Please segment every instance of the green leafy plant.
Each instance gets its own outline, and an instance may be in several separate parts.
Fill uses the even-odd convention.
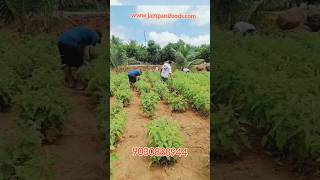
[[[142,110],[150,117],[154,117],[156,109],[156,106],[160,98],[159,99],[159,95],[152,91],[148,93],[145,93],[141,94],[140,99],[142,107]]]
[[[110,149],[113,150],[115,149],[115,145],[123,133],[124,131],[127,120],[127,117],[123,110],[122,104],[120,103],[117,104],[111,105],[110,116]]]
[[[176,124],[171,123],[170,124],[166,118],[161,118],[154,120],[146,125],[147,129],[147,138],[148,142],[147,146],[150,147],[157,148],[155,147],[162,148],[182,148],[183,146],[180,130]],[[176,156],[169,157],[165,156],[161,157],[162,156],[153,156],[151,157],[153,165],[154,164],[169,164],[174,162],[177,160]]]
[[[116,91],[115,94],[116,99],[122,103],[123,103],[124,107],[125,106],[129,105],[132,99],[132,94],[130,90],[131,89],[120,89]]]
[[[1,83],[0,92],[0,111],[12,106],[13,100],[16,94],[17,94],[21,91],[21,87],[19,87],[19,83],[21,83],[21,81],[17,75],[15,74],[13,70],[8,67],[5,63],[0,63],[0,65],[2,68],[0,72],[0,85]]]
[[[24,127],[24,128],[17,129],[17,133],[12,141],[5,142],[0,138],[0,178],[4,180],[17,179],[53,180],[56,177],[53,175],[52,164],[54,162],[46,157],[40,156],[36,153],[41,145],[41,141],[40,134],[36,131]]]
[[[140,80],[139,81],[135,83],[135,87],[136,86],[138,91],[139,91],[140,94],[149,92],[150,91],[150,87],[148,83],[146,81]]]
[[[20,115],[20,119],[19,124],[25,125],[31,128],[40,132],[43,136],[44,140],[52,141],[61,133],[62,129],[70,111],[70,107],[61,93],[55,89],[43,89],[36,91],[25,91],[15,99],[15,103],[19,110]]]
[[[172,111],[182,112],[187,110],[188,106],[188,104],[186,100],[180,95],[177,95],[176,93],[172,93],[167,97],[169,105]]]

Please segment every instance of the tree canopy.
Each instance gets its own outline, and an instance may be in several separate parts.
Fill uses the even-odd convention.
[[[166,46],[162,47],[153,40],[149,40],[146,46],[142,45],[132,39],[129,43],[124,43],[121,39],[115,36],[112,36],[110,41],[111,53],[111,65],[114,67],[121,65],[124,65],[131,62],[138,62],[146,64],[161,64],[167,61],[173,61],[177,68],[181,68],[189,66],[197,62],[210,62],[210,45],[204,44],[200,46],[195,46],[188,44],[181,40],[175,43],[168,43]]]

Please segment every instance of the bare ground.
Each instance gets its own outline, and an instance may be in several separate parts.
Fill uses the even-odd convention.
[[[62,136],[54,144],[46,145],[42,148],[49,156],[54,158],[55,162],[54,168],[58,175],[57,180],[98,180],[107,179],[107,175],[104,171],[106,168],[103,162],[103,156],[102,141],[99,135],[95,113],[91,98],[84,95],[83,92],[78,92],[67,88],[66,93],[72,105],[73,110],[63,132]]]

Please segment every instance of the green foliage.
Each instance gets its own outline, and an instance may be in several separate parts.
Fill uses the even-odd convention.
[[[131,89],[118,89],[115,93],[115,95],[116,99],[122,103],[123,103],[124,107],[125,106],[129,105],[132,99],[132,94],[130,90]]]
[[[33,129],[38,131],[42,134],[44,139],[50,141],[56,138],[61,132],[63,128],[64,123],[67,119],[70,109],[69,105],[66,101],[64,96],[55,89],[42,89],[36,91],[28,90],[30,91],[25,91],[20,95],[16,97],[15,102],[19,110],[20,115],[20,119],[19,123],[27,126]]]
[[[159,99],[159,95],[152,91],[150,92],[146,92],[141,94],[140,99],[142,107],[143,112],[144,112],[150,117],[154,117],[156,109],[156,106],[160,98]]]
[[[33,70],[33,71],[30,78],[27,79],[25,88],[36,91],[38,90],[45,89],[50,89],[63,87],[63,73],[60,71],[54,71],[50,69],[44,68],[40,68]]]
[[[150,62],[154,64],[157,64],[159,62],[160,58],[160,49],[161,49],[159,45],[153,40],[149,40],[148,43],[147,49],[148,55],[148,62]]]
[[[121,65],[126,65],[128,62],[128,58],[125,50],[123,45],[122,44],[121,40],[117,38],[114,36],[113,35],[111,40],[110,47],[110,62],[111,67],[117,67]]]
[[[319,156],[320,149],[319,142],[320,123],[319,118],[320,112],[317,107],[319,107],[320,90],[319,81],[319,71],[320,65],[318,61],[319,57],[318,51],[320,38],[312,34],[288,34],[281,38],[272,38],[265,36],[257,36],[244,39],[228,33],[216,32],[217,37],[214,46],[215,52],[216,69],[213,76],[213,104],[214,126],[212,134],[215,134],[213,141],[215,145],[213,150],[217,153],[221,149],[231,149],[238,153],[242,148],[238,146],[241,142],[238,133],[242,131],[245,135],[247,124],[251,127],[260,128],[264,133],[260,143],[267,149],[273,152],[282,153],[288,156],[295,156],[298,161],[315,161]],[[224,133],[221,135],[216,133]]]
[[[140,80],[139,81],[135,83],[135,87],[136,86],[138,91],[139,91],[140,94],[145,93],[151,92],[150,91],[150,87],[149,85],[146,81]]]
[[[54,179],[54,175],[52,175],[52,161],[46,157],[40,156],[36,153],[41,145],[41,140],[38,133],[28,128],[24,128],[20,129],[17,129],[17,133],[12,141],[5,142],[0,138],[0,179],[6,180],[17,179],[22,179],[29,180],[27,179],[44,180],[49,180]]]
[[[171,110],[174,111],[181,112],[186,111],[188,107],[188,105],[187,101],[183,98],[184,97],[175,93],[170,93],[172,94],[168,95],[167,100],[169,104]]]
[[[86,91],[90,93],[89,94],[97,96],[98,98],[103,97],[105,93],[106,93],[108,88],[108,84],[107,79],[108,79],[107,66],[106,60],[109,58],[105,49],[107,45],[106,39],[102,39],[102,44],[97,46],[95,51],[96,51],[97,56],[90,61],[86,61],[83,66],[80,67],[77,73],[78,73],[81,81],[84,85],[86,89]]]
[[[13,70],[4,63],[0,63],[1,68],[0,75],[0,85],[1,83],[0,90],[0,111],[4,110],[4,109],[9,107],[12,106],[12,101],[15,95],[19,92],[21,88],[19,88],[19,83],[21,83],[21,81],[19,77],[15,74]]]
[[[195,73],[190,73],[186,74],[181,72],[174,72],[172,80],[170,83],[170,86],[187,100],[192,103],[192,105],[196,110],[201,112],[205,115],[209,115],[210,109],[210,82],[209,73],[203,73],[199,74]]]
[[[180,130],[176,124],[171,123],[170,124],[166,118],[161,118],[154,120],[148,124],[147,125],[147,138],[148,142],[147,146],[155,148],[155,147],[164,148],[179,148],[183,147],[182,139]],[[170,157],[166,157],[152,156],[151,158],[153,163],[168,164],[177,160],[177,156]]]
[[[123,110],[122,104],[120,103],[117,104],[111,105],[110,114],[110,148],[111,150],[115,149],[115,145],[123,133],[126,125],[127,119],[127,117]]]
[[[116,99],[120,102],[125,106],[129,105],[132,99],[132,94],[131,90],[129,86],[128,78],[125,73],[119,74],[115,75],[117,74],[112,73],[110,77],[110,82],[111,86],[110,87],[111,95],[115,95]]]
[[[215,150],[213,151],[217,154],[223,154],[227,155],[230,154],[234,154],[239,155],[241,151],[245,148],[250,148],[250,144],[248,140],[248,135],[246,129],[242,127],[243,124],[240,119],[237,118],[238,114],[232,107],[224,106],[220,106],[218,111],[212,114],[214,119],[211,123],[212,131],[214,133],[212,142]]]

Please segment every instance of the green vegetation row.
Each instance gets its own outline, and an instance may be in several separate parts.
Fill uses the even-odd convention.
[[[210,111],[210,74],[208,73],[187,73],[187,74],[180,72],[177,71],[173,73],[173,77],[171,81],[170,82],[170,86],[179,94],[180,94],[191,103],[194,109],[206,115],[209,115]]]
[[[182,139],[180,130],[177,124],[169,122],[166,118],[159,118],[155,116],[156,108],[160,98],[168,99],[173,95],[169,91],[166,84],[160,81],[160,76],[158,73],[146,72],[140,77],[140,80],[135,84],[136,88],[140,95],[141,106],[144,113],[146,113],[152,121],[146,125],[147,131],[147,138],[148,142],[147,147],[158,148],[174,148],[178,149],[183,147]],[[152,156],[151,159],[150,165],[155,164],[167,165],[173,163],[177,161],[177,156],[169,157],[171,156]],[[156,88],[157,84],[163,88]]]
[[[0,80],[1,84],[0,89],[0,111],[9,111],[16,108],[19,114],[17,121],[17,127],[16,131],[22,131],[27,133],[21,137],[18,132],[13,135],[17,140],[13,144],[7,143],[2,144],[1,152],[0,173],[3,179],[51,179],[53,176],[46,172],[37,171],[37,168],[44,170],[50,167],[44,164],[47,158],[40,156],[37,151],[43,142],[52,142],[60,135],[70,112],[70,107],[62,91],[63,87],[63,74],[59,59],[54,36],[49,35],[33,37],[27,36],[18,38],[8,34],[1,34],[0,52],[1,66],[5,70],[1,74]]]
[[[290,34],[282,38],[273,38],[261,36],[242,38],[229,33],[216,32],[216,41],[214,46],[215,54],[214,60],[217,65],[213,77],[213,102],[214,106],[212,126],[213,140],[213,150],[216,155],[231,153],[239,154],[244,149],[250,147],[251,143],[248,139],[248,129],[257,128],[264,133],[259,144],[276,155],[281,155],[299,162],[315,162],[320,156],[320,112],[319,108],[320,98],[320,67],[319,58],[320,38],[315,34]]]

